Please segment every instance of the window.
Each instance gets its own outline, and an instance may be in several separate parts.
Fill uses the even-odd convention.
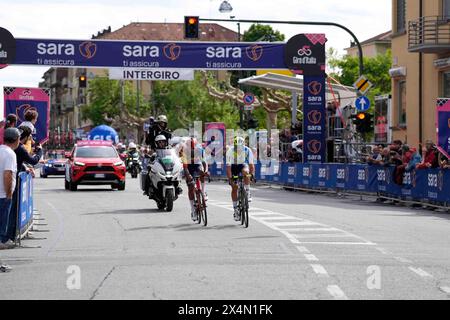
[[[398,120],[399,118],[398,122],[399,126],[405,126],[406,124],[406,81],[400,81],[398,84],[398,91],[399,95],[398,100]]]
[[[396,29],[397,33],[401,33],[406,31],[406,0],[397,0],[396,17]]]
[[[443,72],[442,85],[443,83],[442,90],[442,97],[445,98],[450,98],[450,72],[445,72],[444,74]]]
[[[450,17],[450,0],[442,0],[442,16],[445,17]]]

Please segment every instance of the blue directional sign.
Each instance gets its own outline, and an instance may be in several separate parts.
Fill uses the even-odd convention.
[[[371,104],[369,99],[365,96],[360,96],[362,97],[358,97],[355,102],[355,106],[358,111],[364,112],[368,110],[369,110]]]

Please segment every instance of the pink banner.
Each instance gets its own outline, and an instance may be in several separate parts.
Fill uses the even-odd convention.
[[[4,113],[5,117],[11,113],[15,114],[18,118],[17,126],[20,126],[21,123],[25,121],[24,116],[27,111],[34,110],[38,112],[38,118],[35,126],[36,132],[33,136],[36,141],[42,144],[48,141],[49,137],[50,111],[50,89],[32,88],[4,87]]]
[[[450,158],[450,99],[446,98],[444,99],[438,99],[437,104],[436,123],[437,143],[437,147],[442,154],[446,155],[446,157]]]

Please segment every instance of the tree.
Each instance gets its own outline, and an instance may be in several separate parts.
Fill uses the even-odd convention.
[[[163,81],[155,82],[154,90],[155,102],[155,107],[159,114],[165,113],[168,117],[170,128],[183,128],[187,129],[191,123],[195,121],[210,122],[224,122],[227,127],[235,127],[235,123],[239,117],[238,111],[230,101],[219,101],[209,96],[208,91],[204,84],[203,79],[199,72],[196,72],[194,81]],[[212,74],[213,73],[207,73],[213,83],[217,83]]]
[[[253,24],[248,30],[244,32],[243,41],[249,42],[266,41],[272,42],[279,41],[285,41],[285,35],[274,29],[269,25]]]
[[[379,55],[373,58],[364,58],[364,74],[375,86],[369,91],[368,96],[374,106],[374,97],[380,95],[391,93],[391,79],[389,73],[389,69],[391,68],[392,56],[390,49],[385,54]],[[357,57],[345,56],[341,59],[335,54],[335,50],[333,50],[328,52],[329,58],[329,65],[331,69],[338,70],[330,74],[341,83],[348,86],[352,86],[359,77],[359,60]]]
[[[98,77],[89,81],[88,96],[89,104],[85,105],[82,109],[83,118],[91,120],[95,126],[102,124],[107,124],[122,132],[130,130],[137,130],[139,134],[143,130],[143,125],[147,118],[151,110],[150,104],[139,94],[140,113],[138,115],[136,108],[138,99],[136,90],[131,81],[123,81],[123,105],[121,102],[121,88],[120,81],[115,80],[111,80],[106,77]]]

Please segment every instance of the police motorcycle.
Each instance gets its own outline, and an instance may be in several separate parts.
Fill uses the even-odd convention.
[[[162,135],[156,137],[155,142],[157,146],[155,153],[143,160],[145,163],[141,177],[141,188],[149,198],[155,201],[159,210],[165,210],[170,213],[173,209],[173,204],[182,192],[181,185],[183,167],[181,160],[174,149],[168,146],[167,139]]]
[[[139,174],[141,171],[141,165],[142,165],[139,152],[136,150],[136,146],[134,143],[130,143],[129,146],[130,151],[128,152],[126,160],[127,170],[127,172],[131,174],[132,178],[137,178]]]

